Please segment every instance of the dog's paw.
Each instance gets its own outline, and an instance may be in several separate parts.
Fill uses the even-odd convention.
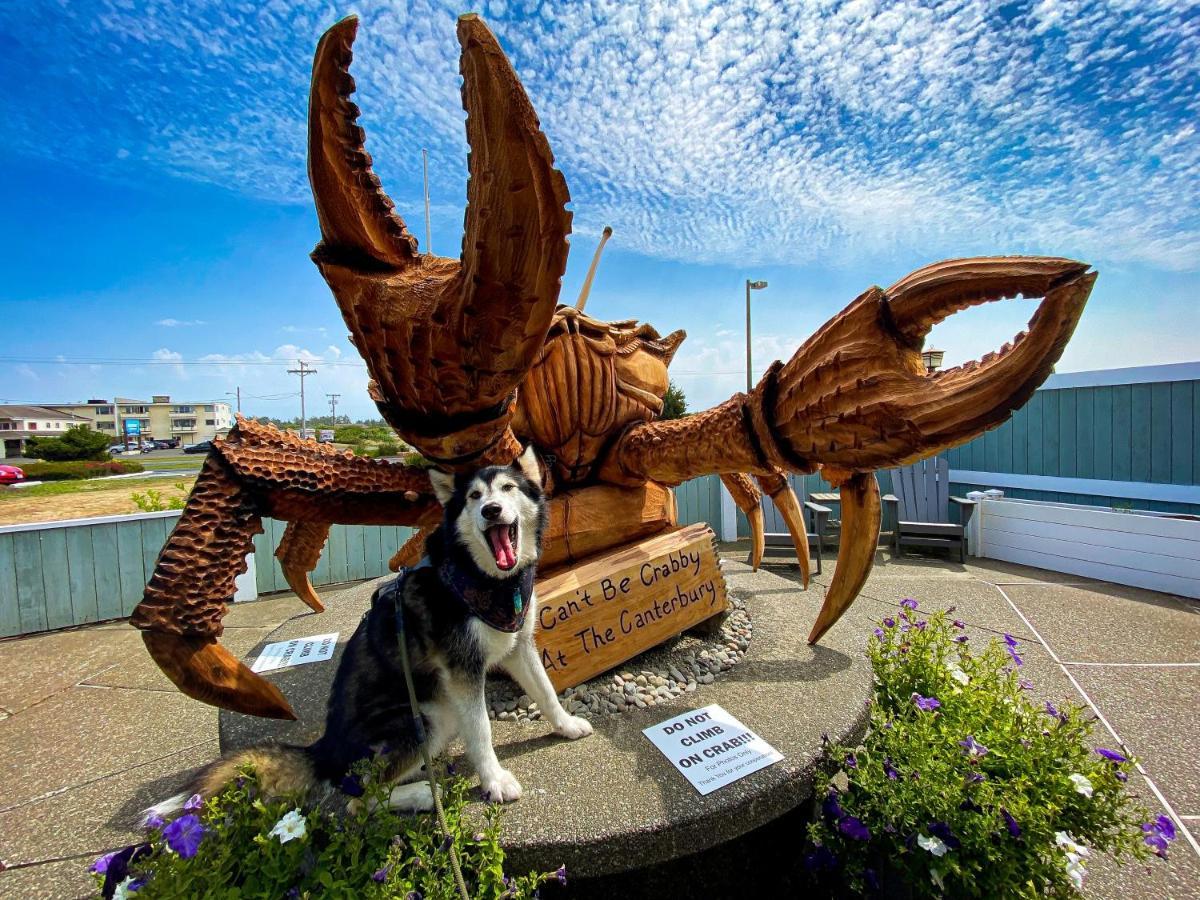
[[[522,787],[514,775],[506,769],[499,769],[494,775],[481,779],[481,788],[485,799],[491,802],[504,803],[518,800],[522,794]]]
[[[554,729],[555,733],[569,739],[574,740],[588,736],[593,733],[593,726],[588,720],[577,716],[569,715]]]

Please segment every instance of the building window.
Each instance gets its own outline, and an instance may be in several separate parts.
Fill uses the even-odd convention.
[[[208,426],[214,426],[215,424],[215,420],[213,419],[205,419],[207,427]]]
[[[190,414],[195,411],[193,406],[185,405],[171,407],[171,414]]]
[[[113,407],[109,406],[101,406],[94,409],[95,414],[100,415],[113,415]]]
[[[37,430],[37,422],[28,422],[27,425],[27,430],[32,431]]]
[[[98,422],[97,425],[98,428],[104,430],[114,430],[114,423],[110,421],[106,421],[102,422]]]
[[[143,406],[124,406],[121,411],[126,414],[132,414],[141,415],[150,412],[146,406],[142,405]]]

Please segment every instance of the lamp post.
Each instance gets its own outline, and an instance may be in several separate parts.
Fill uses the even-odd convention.
[[[746,372],[747,394],[753,389],[752,380],[751,332],[751,316],[750,301],[751,291],[765,289],[769,284],[765,281],[752,281],[747,278],[746,283]]]
[[[942,367],[945,350],[936,349],[932,347],[922,351],[921,356],[926,369],[927,374],[932,374]]]

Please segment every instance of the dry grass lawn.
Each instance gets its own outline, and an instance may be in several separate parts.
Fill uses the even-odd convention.
[[[188,472],[177,477],[58,482],[27,488],[0,488],[0,526],[37,522],[135,513],[141,511],[132,499],[133,493],[144,493],[149,489],[159,492],[164,504],[176,497],[186,498],[195,479],[194,473]]]

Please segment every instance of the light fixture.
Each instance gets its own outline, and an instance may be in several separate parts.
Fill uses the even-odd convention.
[[[930,348],[922,351],[921,356],[926,369],[927,374],[932,374],[942,367],[945,350]]]

